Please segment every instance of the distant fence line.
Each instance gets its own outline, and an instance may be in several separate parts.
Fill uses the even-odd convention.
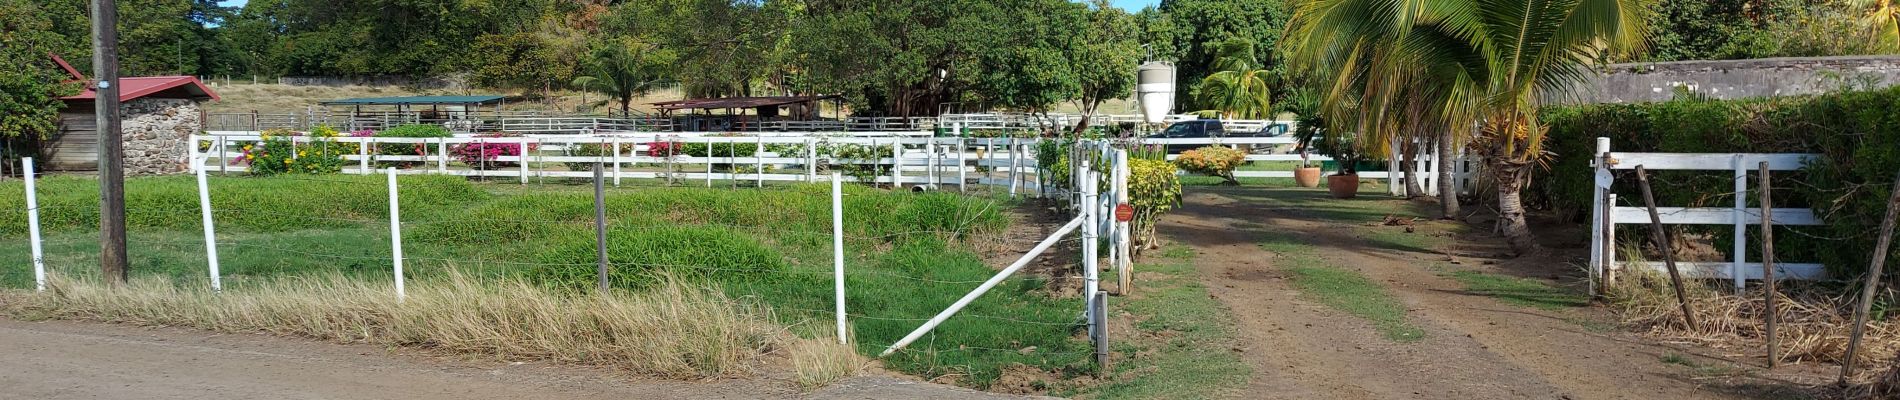
[[[530,111],[497,111],[441,112],[431,111],[331,113],[325,110],[299,113],[209,113],[206,122],[206,131],[260,131],[270,129],[308,130],[321,124],[345,131],[378,130],[405,124],[438,124],[458,133],[499,132],[533,134],[589,134],[603,132],[667,132],[692,130],[742,132],[804,132],[922,130],[1017,131],[1067,130],[1083,122],[1083,116],[1072,114],[1017,114],[1011,113],[947,114],[935,117],[852,117],[840,119],[809,120],[728,118],[724,116],[640,116],[629,118],[581,115],[560,116]],[[1276,125],[1292,128],[1292,121],[1256,120],[1223,120],[1229,132],[1255,132]],[[1104,127],[1143,123],[1141,115],[1094,115],[1088,119],[1089,126]],[[1169,115],[1162,120],[1167,123],[1198,119],[1192,115]]]
[[[469,135],[440,138],[343,137],[328,139],[331,143],[354,146],[354,154],[344,154],[343,174],[377,174],[384,163],[410,163],[400,174],[434,174],[516,179],[524,183],[545,178],[591,178],[591,170],[567,168],[569,164],[601,163],[616,186],[624,179],[662,179],[713,186],[714,182],[823,182],[829,170],[848,167],[873,172],[848,179],[861,182],[963,190],[968,185],[1006,187],[1011,193],[1042,190],[1035,152],[1043,138],[1016,138],[934,137],[930,131],[848,132],[793,132],[732,136],[727,132],[662,132],[579,135],[529,135],[513,137],[484,137]],[[256,132],[223,132],[191,136],[188,160],[204,160],[190,166],[215,173],[241,173],[249,170],[243,147],[264,141]],[[1283,137],[1139,139],[1120,141],[1123,146],[1162,145],[1220,145],[1249,148],[1246,162],[1333,161],[1330,157],[1287,153],[1297,139]],[[508,146],[526,151],[475,160],[458,157],[456,149],[468,146]],[[1435,152],[1423,152],[1414,164],[1423,189],[1436,191]],[[1472,163],[1461,155],[1452,162],[1456,188],[1469,188]],[[1402,181],[1399,163],[1391,162],[1385,171],[1359,171],[1360,178]],[[1290,170],[1235,170],[1239,178],[1292,178],[1294,173]],[[654,148],[660,143],[705,147],[705,156],[693,156]],[[417,146],[422,154],[392,155],[376,151],[383,145]],[[1403,187],[1402,183],[1387,186],[1395,196]],[[730,153],[721,157],[718,148]],[[295,136],[290,140],[313,140]],[[858,146],[844,151],[841,146]]]

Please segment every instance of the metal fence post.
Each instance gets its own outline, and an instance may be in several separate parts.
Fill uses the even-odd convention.
[[[841,174],[837,172],[832,172],[831,192],[832,196],[832,209],[834,272],[835,309],[838,338],[841,344],[847,343],[847,322],[844,265],[844,252],[842,220],[842,191]]]
[[[221,276],[216,244],[213,216],[213,209],[209,198],[207,178],[205,172],[201,169],[195,173],[201,209],[201,215],[208,265],[208,272],[212,289],[216,291],[221,291]]]
[[[39,219],[39,209],[36,192],[36,183],[37,179],[32,157],[23,157],[22,162],[22,169],[24,180],[26,205],[28,213],[28,222],[30,247],[36,287],[36,291],[44,291],[46,287],[46,276]],[[202,186],[204,172],[201,167],[197,172]]]
[[[388,186],[390,227],[391,235],[393,278],[398,302],[404,301],[406,296],[405,287],[405,279],[403,269],[403,262],[399,198],[399,189],[396,168],[390,167],[386,169]]]

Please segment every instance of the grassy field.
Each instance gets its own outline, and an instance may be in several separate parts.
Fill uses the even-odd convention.
[[[775,321],[810,338],[832,319],[829,186],[794,185],[761,189],[647,188],[611,190],[607,200],[613,284],[622,293],[639,294],[662,288],[668,279],[715,288],[739,302],[771,307]],[[555,293],[586,293],[595,284],[591,187],[562,185],[477,184],[458,177],[404,176],[401,181],[405,274],[416,286],[459,279],[501,283],[521,281]],[[979,255],[1006,227],[1011,200],[940,193],[909,194],[848,186],[845,205],[847,283],[854,341],[860,353],[874,355],[995,272]],[[215,177],[211,184],[226,293],[273,290],[284,278],[340,276],[354,281],[387,283],[391,278],[385,177],[284,176],[267,178]],[[1070,300],[1050,297],[1044,279],[1031,276],[1008,280],[907,350],[886,358],[886,367],[930,378],[950,375],[969,387],[988,387],[1006,366],[1018,364],[1070,374],[1090,371],[1086,342],[1072,337],[1079,308]],[[127,183],[131,263],[135,276],[160,278],[180,288],[203,288],[207,282],[194,180],[189,177],[136,178]],[[96,181],[79,178],[49,178],[39,188],[48,267],[58,276],[82,281],[96,275]],[[12,288],[32,287],[23,212],[0,213],[0,285]],[[20,184],[0,184],[0,208],[23,209]]]

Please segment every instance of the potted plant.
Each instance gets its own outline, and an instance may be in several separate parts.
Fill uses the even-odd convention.
[[[1294,115],[1295,127],[1295,134],[1298,139],[1296,150],[1300,155],[1301,163],[1294,171],[1294,180],[1298,186],[1308,188],[1319,187],[1321,168],[1310,163],[1311,141],[1322,128],[1324,121],[1319,115],[1318,99],[1308,91],[1300,90],[1293,93],[1286,102],[1285,113]]]
[[[1314,150],[1333,159],[1338,165],[1338,171],[1333,175],[1327,177],[1327,187],[1333,197],[1343,199],[1356,198],[1360,182],[1356,170],[1357,164],[1364,158],[1358,147],[1355,134],[1335,131],[1324,127],[1323,122],[1309,123],[1302,122],[1299,132],[1299,140],[1303,149],[1309,146]]]

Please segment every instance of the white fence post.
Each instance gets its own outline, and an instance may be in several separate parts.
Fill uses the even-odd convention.
[[[898,190],[902,188],[903,168],[903,162],[902,158],[903,148],[902,137],[893,137],[892,142],[893,149],[891,153],[893,158],[893,164],[891,169],[892,185],[892,190]]]
[[[1008,176],[1009,182],[1009,194],[1013,197],[1017,194],[1020,180],[1021,151],[1022,152],[1020,141],[1016,138],[1009,138],[1006,142],[1006,146],[1009,150],[1010,154],[1010,164]]]
[[[809,183],[815,182],[817,171],[815,141],[809,137],[804,138],[805,158],[806,182]]]
[[[705,183],[708,188],[712,187],[713,175],[713,163],[712,161],[714,153],[713,141],[711,136],[705,136],[704,140],[706,147],[705,159],[706,167]]]
[[[967,171],[969,168],[967,159],[968,147],[967,139],[960,136],[958,136],[956,148],[958,161],[957,162],[957,170],[958,178],[957,185],[960,192],[967,191],[968,182],[967,175]],[[960,135],[960,125],[958,129]]]
[[[1608,137],[1597,137],[1596,142],[1596,149],[1591,163],[1595,169],[1592,185],[1592,233],[1591,252],[1589,260],[1590,270],[1587,275],[1591,278],[1589,291],[1593,295],[1600,295],[1599,287],[1608,287],[1604,271],[1608,270],[1608,262],[1604,257],[1604,247],[1610,245],[1605,242],[1604,232],[1607,225],[1603,222],[1609,213],[1605,206],[1607,200],[1608,184],[1611,179],[1609,170],[1606,164],[1609,142]]]
[[[201,215],[208,265],[208,275],[210,279],[212,290],[221,292],[221,276],[215,236],[212,202],[210,202],[206,174],[202,168],[195,173],[201,207]]]
[[[763,143],[764,134],[755,135],[756,141],[756,146],[752,155],[755,161],[755,169],[754,173],[757,187],[763,187],[764,178],[763,161],[762,155],[765,151],[765,147]]]
[[[372,170],[369,169],[370,153],[369,148],[372,144],[371,137],[358,137],[359,147],[359,168],[358,173],[365,175],[371,174]]]
[[[437,172],[440,174],[447,174],[447,162],[449,157],[448,148],[446,142],[446,138],[436,138],[437,144],[437,153],[436,157],[437,165]]]
[[[1132,284],[1132,223],[1128,221],[1121,221],[1117,215],[1114,241],[1116,246],[1118,279],[1122,293],[1130,293]],[[1132,173],[1129,163],[1127,150],[1115,150],[1113,188],[1116,208],[1129,203],[1130,197],[1128,182]]]
[[[399,302],[403,301],[406,297],[405,288],[405,280],[403,271],[402,236],[399,209],[398,182],[396,168],[386,168],[388,184],[390,222],[392,253],[392,262],[396,295]]]
[[[1746,281],[1743,274],[1743,265],[1746,259],[1747,239],[1747,222],[1748,172],[1750,168],[1742,164],[1743,158],[1741,154],[1737,154],[1732,157],[1734,196],[1733,222],[1734,232],[1732,251],[1731,275],[1735,289],[1738,294],[1745,288]]]
[[[1080,232],[1082,257],[1085,281],[1084,299],[1085,310],[1091,309],[1089,305],[1090,298],[1097,292],[1099,283],[1098,279],[1097,250],[1098,235],[1100,227],[1097,220],[1097,214],[1099,210],[1093,166],[1090,157],[1079,157],[1079,166],[1072,175],[1078,176],[1081,180],[1077,186],[1081,191],[1079,206],[1084,223]],[[1091,331],[1098,328],[1090,325]]]
[[[36,291],[44,291],[46,287],[46,276],[39,219],[39,209],[36,192],[36,183],[37,179],[32,157],[26,157],[21,159],[24,181],[26,206],[28,214],[28,221],[30,248],[36,286]],[[203,168],[197,168],[197,173],[200,177],[200,183],[204,174]],[[194,142],[193,148],[197,147]]]
[[[832,172],[832,217],[834,241],[833,245],[834,265],[834,280],[836,319],[838,338],[841,344],[847,343],[847,323],[844,266],[844,243],[842,221],[842,191],[841,174],[837,172]]]
[[[623,162],[622,157],[622,138],[618,136],[612,137],[610,150],[614,156],[612,158],[613,166],[612,170],[614,186],[619,187],[622,182],[622,166]],[[635,145],[634,149],[637,149],[637,145]]]

